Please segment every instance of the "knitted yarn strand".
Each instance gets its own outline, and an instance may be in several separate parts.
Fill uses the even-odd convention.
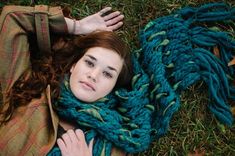
[[[235,41],[229,33],[223,32],[218,29],[207,28],[202,26],[202,22],[207,23],[223,21],[230,21],[235,19],[235,9],[223,3],[212,3],[196,8],[186,7],[175,14],[160,18],[157,19],[148,23],[140,33],[140,38],[142,51],[140,53],[140,61],[147,74],[151,76],[150,90],[151,90],[150,102],[152,102],[157,109],[153,121],[153,126],[156,130],[156,137],[162,136],[168,128],[170,120],[179,107],[179,96],[181,92],[191,85],[201,80],[205,81],[208,86],[210,100],[209,108],[214,115],[223,123],[231,126],[233,121],[233,117],[228,103],[228,99],[234,99],[235,95],[234,88],[231,84],[230,77],[234,76],[234,66],[227,67],[228,62],[232,60],[235,52]],[[220,52],[220,59],[213,55],[212,51],[214,47],[218,47]]]

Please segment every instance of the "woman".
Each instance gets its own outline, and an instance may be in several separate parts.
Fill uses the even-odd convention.
[[[69,80],[65,80],[64,84],[69,88],[69,93],[73,93],[74,97],[85,103],[93,103],[109,94],[114,88],[118,88],[122,86],[126,86],[130,80],[131,75],[131,66],[130,57],[127,50],[124,45],[117,36],[110,32],[95,32],[83,37],[79,38],[72,43],[68,44],[56,52],[63,54],[61,57],[59,53],[55,59],[57,69],[61,69],[64,68],[64,73],[69,73]],[[92,141],[88,149],[85,141],[83,132],[79,129],[75,132],[70,129],[76,129],[76,123],[72,122],[66,118],[61,118],[59,127],[59,131],[62,135],[62,139],[58,139],[58,144],[62,152],[62,155],[68,155],[76,153],[81,153],[81,155],[90,155],[82,153],[92,150]],[[63,95],[59,98],[65,98]],[[63,106],[63,101],[62,103],[59,107]],[[67,134],[63,134],[66,130]],[[62,60],[66,57],[66,60]],[[85,147],[81,147],[82,144]],[[68,102],[67,100],[64,101]],[[117,153],[118,151],[114,152]]]
[[[48,17],[50,32],[60,34],[87,34],[97,30],[106,30],[111,31],[119,28],[122,24],[123,15],[119,12],[115,12],[105,15],[112,8],[106,8],[95,14],[78,21],[64,17],[61,9],[57,7],[48,8],[44,6],[34,7],[7,6],[3,9],[0,20],[0,40],[1,54],[0,63],[2,68],[0,72],[3,97],[3,104],[1,110],[1,119],[0,136],[1,140],[0,147],[1,155],[46,155],[53,147],[57,139],[57,135],[58,127],[63,130],[70,130],[62,136],[62,139],[58,139],[58,144],[63,155],[69,155],[68,151],[73,152],[70,147],[77,150],[77,141],[82,139],[82,149],[80,148],[77,155],[91,155],[91,143],[88,149],[85,141],[83,132],[79,130],[75,132],[69,129],[75,128],[74,124],[62,119],[61,121],[52,107],[56,107],[55,103],[60,94],[60,84],[66,82],[66,77],[70,75],[69,86],[75,97],[85,102],[93,102],[109,94],[116,84],[125,85],[128,81],[123,83],[122,78],[130,78],[130,65],[129,56],[123,48],[124,44],[112,33],[106,32],[99,32],[64,43],[55,44],[53,53],[50,54],[32,50],[31,44],[32,40],[28,40],[28,36],[34,35],[36,31],[35,25],[37,25],[34,17],[41,12]],[[47,22],[42,15],[41,20],[41,31],[43,38]],[[76,136],[78,139],[73,140],[72,146],[63,146],[69,144],[68,136]],[[117,149],[111,154],[118,154]]]

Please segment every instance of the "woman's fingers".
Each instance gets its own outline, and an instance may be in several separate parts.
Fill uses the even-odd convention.
[[[85,141],[86,143],[84,133],[82,130],[78,129],[75,131],[76,136],[78,140],[84,143]]]
[[[70,147],[71,145],[71,140],[68,134],[69,133],[64,133],[62,136],[62,138],[64,142],[66,147]]]
[[[110,20],[105,22],[106,24],[106,26],[111,26],[118,23],[119,22],[123,20],[124,16],[125,15],[122,15],[118,16]]]
[[[108,30],[113,31],[111,30],[115,30],[122,26],[123,24],[122,20],[124,19],[124,15],[122,15],[120,11],[117,11],[113,12],[107,15],[103,16],[103,18],[107,27],[108,27]],[[104,9],[103,9],[98,13],[102,12],[103,13],[109,11],[112,9],[110,8],[109,8],[110,10],[109,10],[106,8]]]
[[[110,7],[106,7],[98,12],[100,16],[101,16],[107,12],[113,9]]]
[[[72,144],[74,145],[78,144],[79,141],[74,131],[74,130],[71,129],[67,131],[67,133],[70,138]]]
[[[119,22],[116,24],[108,27],[108,31],[111,31],[116,30],[122,26],[123,24],[123,22]]]
[[[107,21],[116,17],[120,15],[122,13],[118,11],[114,11],[116,12],[113,12],[107,15],[103,16],[103,18],[106,22]]]
[[[77,22],[73,22],[73,20],[71,19],[66,19],[65,17],[68,27],[68,28],[72,34],[77,34],[75,35],[82,34],[88,34],[94,31],[100,30],[103,31],[111,31],[115,30],[119,28],[123,25],[123,21],[124,15],[123,15],[118,11],[117,11],[110,13],[108,12],[113,8],[109,7],[106,7],[97,13],[89,16],[82,19]],[[74,30],[74,25],[76,26]]]
[[[93,138],[90,142],[88,147],[91,154],[92,154],[93,144],[94,140]]]
[[[89,145],[87,145],[85,138],[84,132],[82,130],[78,129],[76,131],[70,130],[69,130],[64,134],[63,134],[61,139],[57,139],[57,143],[61,151],[62,155],[63,156],[75,156],[73,155],[80,156],[92,156],[93,140],[90,141]]]
[[[57,143],[63,155],[64,154],[65,154],[67,150],[66,146],[63,140],[59,138],[58,140],[57,138]]]

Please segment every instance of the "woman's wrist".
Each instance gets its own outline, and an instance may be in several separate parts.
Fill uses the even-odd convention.
[[[69,34],[78,35],[83,34],[79,31],[80,23],[78,20],[65,17],[66,25],[67,23],[68,32]]]

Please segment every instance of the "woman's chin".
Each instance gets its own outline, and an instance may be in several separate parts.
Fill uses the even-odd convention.
[[[74,93],[75,97],[81,101],[85,102],[89,102],[89,103],[93,102],[97,100],[98,99],[93,97],[95,96],[83,91],[79,91],[79,92]]]

